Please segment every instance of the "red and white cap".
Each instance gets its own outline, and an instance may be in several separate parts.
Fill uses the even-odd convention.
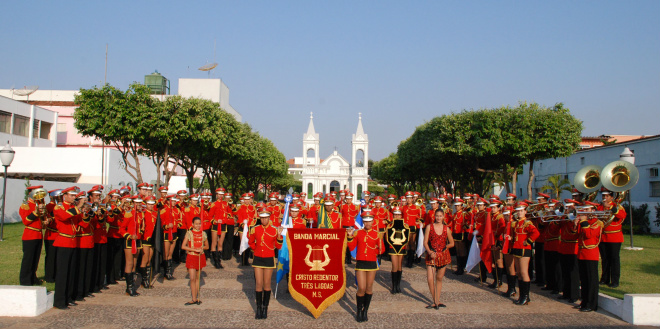
[[[370,222],[374,220],[374,217],[371,212],[367,211],[363,211],[361,214],[361,215],[363,222]]]

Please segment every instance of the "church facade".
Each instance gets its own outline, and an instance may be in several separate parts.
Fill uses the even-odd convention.
[[[321,161],[319,153],[320,141],[319,134],[315,132],[312,114],[310,120],[307,132],[303,136],[302,183],[302,190],[307,193],[307,202],[313,202],[313,195],[318,192],[327,193],[348,189],[355,195],[354,199],[356,203],[361,199],[363,191],[367,190],[368,174],[368,137],[362,126],[361,114],[359,114],[357,130],[352,136],[351,158],[349,162],[335,150],[330,156]]]

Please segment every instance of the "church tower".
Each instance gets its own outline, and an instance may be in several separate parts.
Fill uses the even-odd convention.
[[[361,118],[361,113],[359,113],[359,118],[356,133],[352,135],[352,149],[350,185],[356,199],[362,198],[362,192],[367,190],[368,172],[368,136],[364,131]]]
[[[315,132],[313,121],[313,112],[310,112],[310,120],[307,132],[303,136],[303,168],[309,166],[315,166],[320,164],[319,147],[320,141],[319,134]]]

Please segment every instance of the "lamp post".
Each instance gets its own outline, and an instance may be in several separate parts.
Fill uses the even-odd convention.
[[[0,160],[4,168],[3,190],[2,201],[2,212],[0,226],[0,241],[3,241],[4,237],[4,229],[5,207],[6,191],[7,173],[7,169],[11,164],[14,158],[15,152],[10,146],[8,141],[6,146],[0,151]]]
[[[641,250],[644,248],[638,247],[633,247],[633,220],[632,216],[631,193],[631,189],[628,193],[627,197],[628,199],[628,203],[629,207],[628,212],[630,227],[630,247],[626,247],[623,249],[630,250]],[[624,150],[620,155],[620,160],[628,162],[634,165],[635,161],[635,157],[633,152],[626,146]]]

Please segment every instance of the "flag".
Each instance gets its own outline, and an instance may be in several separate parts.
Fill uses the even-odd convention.
[[[241,256],[243,252],[249,248],[248,233],[249,228],[248,227],[247,220],[244,220],[243,225],[243,233],[241,239],[239,251],[239,253]]]
[[[276,283],[279,283],[282,279],[289,271],[289,257],[288,246],[286,240],[287,228],[293,227],[290,222],[289,208],[292,198],[289,194],[285,198],[285,205],[284,214],[282,224],[283,229],[282,234],[284,242],[281,248],[278,253],[278,263],[276,277]]]
[[[359,212],[356,218],[354,226],[358,229],[358,230],[363,228],[364,224],[360,213]],[[353,258],[356,258],[357,252],[357,248],[354,249],[350,251],[350,253]]]
[[[322,206],[317,221],[317,227],[320,228],[328,228],[332,229],[332,223],[326,211],[324,206]],[[324,199],[320,201],[322,205],[324,204]]]
[[[488,211],[487,216],[485,221],[482,236],[482,242],[481,247],[480,256],[484,263],[488,272],[491,273],[492,271],[492,248],[494,244],[494,239],[491,222],[491,215]]]
[[[419,257],[425,252],[424,241],[424,233],[423,224],[420,224],[420,228],[418,231],[418,243],[416,252],[416,256]]]
[[[476,239],[474,240],[473,240],[470,248],[468,257],[467,262],[465,268],[466,271],[469,272],[481,261],[480,249],[479,248]]]

